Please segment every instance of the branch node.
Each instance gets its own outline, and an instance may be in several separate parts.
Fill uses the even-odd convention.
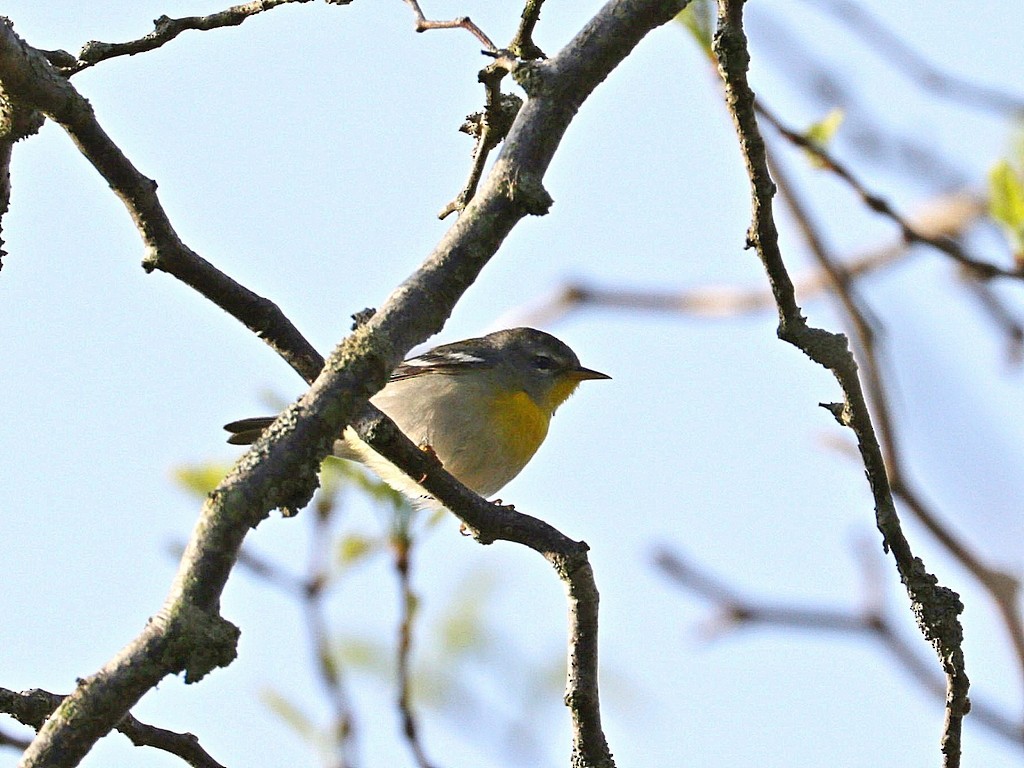
[[[188,604],[182,603],[174,607],[172,616],[168,622],[168,634],[169,644],[166,651],[168,666],[172,668],[176,667],[185,671],[185,683],[196,683],[216,668],[228,666],[237,656],[237,644],[240,634],[239,628],[224,618]]]
[[[836,403],[819,403],[819,406],[829,411],[840,425],[844,427],[850,427],[852,422],[852,414],[847,403]]]
[[[547,68],[542,61],[518,61],[515,65],[509,68],[514,80],[522,87],[529,97],[536,98],[544,92],[547,81]]]
[[[377,311],[373,308],[368,307],[358,311],[351,315],[352,322],[351,330],[354,331],[367,324]]]
[[[527,174],[519,174],[506,179],[505,184],[505,194],[509,200],[530,215],[546,215],[554,201],[538,177]]]

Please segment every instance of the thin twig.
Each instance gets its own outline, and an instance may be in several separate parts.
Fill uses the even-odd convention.
[[[947,679],[946,720],[941,744],[945,768],[960,766],[962,719],[969,710],[968,681],[964,668],[962,645],[963,631],[958,617],[964,608],[956,592],[940,586],[913,551],[902,530],[887,475],[886,466],[856,369],[845,336],[809,326],[796,301],[794,289],[779,248],[778,235],[772,212],[775,187],[767,168],[764,142],[757,124],[754,95],[747,81],[749,54],[743,29],[742,0],[719,0],[718,28],[714,40],[714,50],[724,84],[727,105],[734,122],[751,187],[752,220],[748,233],[748,244],[755,249],[766,270],[779,309],[778,337],[798,347],[810,358],[832,372],[843,393],[845,402],[826,405],[840,424],[853,429],[875,503],[876,522],[885,546],[892,554],[923,634],[934,645]]]
[[[522,60],[542,59],[547,57],[543,51],[534,43],[532,36],[539,19],[544,0],[526,0],[519,27],[508,49],[513,55]]]
[[[485,105],[483,111],[469,116],[460,130],[476,138],[472,157],[472,163],[469,176],[462,190],[437,216],[442,220],[452,213],[464,210],[475,194],[491,151],[505,138],[523,102],[517,95],[501,93],[500,83],[508,71],[503,63],[495,62],[480,72],[479,81],[485,85]]]
[[[310,2],[310,0],[253,0],[204,16],[194,16],[174,19],[163,14],[154,21],[154,30],[139,39],[118,43],[108,43],[97,41],[87,42],[76,57],[68,59],[65,51],[48,51],[46,56],[68,77],[105,60],[126,55],[130,56],[159,48],[185,31],[192,30],[205,31],[238,25],[255,15],[285,4]]]
[[[428,30],[461,28],[469,32],[483,44],[488,52],[496,52],[497,48],[484,32],[467,16],[463,16],[448,20],[428,20],[420,8],[418,0],[404,0],[414,13],[416,17],[416,32],[423,32]]]
[[[515,59],[524,61],[547,58],[542,50],[533,43],[532,34],[539,17],[544,0],[527,0],[516,35],[506,51],[497,51],[492,45],[488,52],[497,60],[479,72],[478,79],[485,87],[485,105],[482,111],[469,116],[460,130],[476,138],[472,156],[471,169],[467,180],[459,194],[440,211],[438,217],[443,220],[452,213],[461,212],[469,203],[475,193],[491,151],[505,138],[522,104],[522,99],[514,94],[503,94],[500,88],[502,80],[509,72],[508,53]],[[406,0],[421,19],[422,14],[415,0]]]
[[[991,284],[973,279],[970,274],[965,274],[962,282],[969,292],[977,301],[981,308],[1004,336],[1006,341],[1007,359],[1013,365],[1019,364],[1024,358],[1024,323],[997,293]]]
[[[418,597],[413,589],[411,574],[414,542],[409,514],[407,511],[403,519],[396,521],[391,537],[393,563],[398,580],[400,605],[396,654],[396,666],[399,689],[397,703],[403,734],[418,768],[434,768],[427,755],[419,732],[418,721],[413,703],[412,666],[411,662],[414,627],[417,614]],[[404,514],[399,510],[398,515]]]

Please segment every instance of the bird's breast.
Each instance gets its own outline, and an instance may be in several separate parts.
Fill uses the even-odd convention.
[[[523,391],[495,396],[491,403],[492,419],[497,438],[503,446],[508,459],[521,468],[532,457],[546,437],[550,420],[550,412],[540,407]]]

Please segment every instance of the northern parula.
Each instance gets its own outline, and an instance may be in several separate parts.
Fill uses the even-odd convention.
[[[414,443],[433,450],[447,471],[483,497],[491,496],[519,474],[544,441],[553,413],[585,379],[610,379],[608,375],[583,367],[571,348],[550,334],[530,328],[515,328],[439,346],[402,362],[390,376],[389,383],[370,400],[374,405],[389,416]],[[415,500],[421,500],[426,492],[404,473],[358,438],[349,426],[334,446],[334,455],[368,465],[388,484]],[[232,422],[224,428],[233,433],[228,443],[251,444],[274,418],[255,418]]]

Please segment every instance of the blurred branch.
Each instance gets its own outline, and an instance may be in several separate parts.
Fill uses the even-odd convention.
[[[467,16],[458,17],[450,20],[428,20],[420,8],[418,0],[403,0],[411,8],[416,17],[415,31],[418,33],[430,30],[459,28],[464,29],[473,35],[490,53],[497,50],[494,44],[482,30]]]
[[[982,310],[986,313],[1007,342],[1007,358],[1010,363],[1016,365],[1024,361],[1024,325],[1014,312],[998,294],[990,283],[973,279],[966,273],[962,282],[971,295],[976,299]]]
[[[30,740],[12,735],[4,731],[0,731],[0,747],[10,747],[22,751],[26,749],[30,743]]]
[[[828,169],[849,185],[869,209],[888,218],[899,227],[902,235],[908,242],[925,244],[950,256],[980,278],[989,278],[997,276],[1017,278],[1024,277],[1020,267],[1008,269],[979,260],[967,254],[959,243],[947,237],[933,237],[914,228],[909,219],[899,213],[883,198],[869,191],[845,165],[841,163],[816,142],[784,125],[762,102],[755,102],[755,110],[784,137],[797,146],[812,154]]]
[[[239,25],[252,16],[285,4],[310,2],[310,0],[253,0],[206,16],[194,16],[175,19],[162,15],[153,22],[155,30],[138,39],[120,43],[108,43],[97,41],[88,41],[76,57],[64,51],[46,51],[46,57],[68,77],[105,60],[126,55],[131,56],[159,48],[185,31],[192,30],[206,31],[226,27]]]
[[[574,281],[555,288],[553,292],[534,302],[514,308],[496,321],[495,327],[549,324],[573,310],[593,307],[674,314],[697,317],[733,317],[774,309],[776,305],[770,288],[710,285],[672,290],[609,287]],[[981,200],[966,191],[938,198],[911,218],[913,227],[931,237],[958,237],[985,213],[985,207]],[[861,253],[842,262],[842,269],[851,277],[865,276],[894,265],[910,255],[905,241],[901,239],[891,244]],[[794,288],[799,300],[809,300],[832,289],[833,282],[827,271],[822,269],[795,279]],[[984,285],[973,280],[972,285]]]
[[[307,565],[306,587],[303,592],[302,599],[307,635],[319,680],[330,705],[333,721],[330,730],[330,739],[335,758],[332,768],[345,768],[354,765],[355,712],[344,683],[341,662],[332,644],[325,614],[327,589],[332,582],[330,575],[330,549],[331,545],[330,524],[336,510],[336,499],[333,494],[328,498],[322,493],[319,503],[315,505],[310,542],[310,554]]]
[[[394,568],[398,579],[400,603],[396,665],[399,689],[397,704],[403,732],[418,768],[432,768],[421,739],[412,700],[412,678],[411,659],[414,625],[417,614],[418,598],[412,587],[411,572],[414,541],[408,517],[400,522],[396,521],[391,537],[391,546]]]
[[[689,289],[666,290],[608,287],[579,282],[571,282],[557,288],[550,294],[533,303],[515,308],[495,322],[496,327],[519,325],[546,325],[576,309],[597,308],[673,314],[697,317],[720,318],[733,317],[771,310],[776,306],[771,291],[766,289],[711,285]],[[894,264],[907,254],[906,246],[902,243],[865,254],[848,263],[846,268],[853,274],[865,275]],[[795,284],[797,295],[803,299],[809,299],[828,290],[829,282],[823,272],[807,276]]]
[[[914,554],[903,533],[887,477],[886,467],[857,373],[845,336],[809,326],[802,314],[780,250],[772,210],[775,187],[768,170],[764,143],[756,120],[754,95],[747,81],[749,54],[743,29],[742,0],[719,0],[718,28],[714,40],[714,50],[724,84],[727,105],[734,121],[751,186],[752,220],[748,233],[748,244],[756,250],[765,267],[779,310],[778,336],[802,350],[808,357],[832,372],[844,395],[844,402],[827,405],[839,423],[854,430],[875,503],[876,522],[886,548],[892,553],[921,629],[938,654],[947,679],[946,720],[942,743],[945,768],[960,766],[962,719],[969,710],[968,687],[962,648],[962,628],[958,618],[963,607],[956,592],[938,585],[937,580]]]
[[[866,592],[861,609],[835,609],[788,604],[749,597],[677,552],[659,548],[653,557],[655,567],[673,583],[709,601],[716,609],[716,614],[705,627],[706,634],[717,635],[730,630],[758,626],[786,630],[790,629],[835,632],[845,634],[862,634],[875,639],[922,688],[940,699],[946,696],[945,680],[933,673],[931,668],[915,651],[913,645],[904,638],[885,610],[881,576],[876,558],[866,551],[860,551],[860,559]],[[1012,743],[1024,745],[1024,721],[1016,721],[990,705],[974,701],[971,710],[972,720]]]
[[[815,0],[807,4],[831,14],[842,22],[866,44],[882,57],[890,60],[895,70],[906,75],[923,89],[940,96],[960,103],[1011,117],[1018,117],[1024,113],[1024,99],[1002,90],[975,83],[939,69],[876,18],[866,7],[850,0]]]
[[[846,37],[822,45],[816,34],[813,45],[806,45],[806,38],[796,34],[782,14],[768,12],[758,14],[757,46],[769,57],[774,57],[773,68],[788,79],[810,102],[815,114],[837,108],[844,114],[843,134],[859,157],[890,174],[902,175],[918,187],[924,186],[939,191],[966,186],[976,174],[966,172],[955,162],[938,151],[936,142],[922,136],[920,131],[907,133],[887,119],[884,108],[882,115],[872,114],[877,89],[872,78],[857,75],[843,76],[848,68],[833,57],[826,63],[821,56],[847,49]]]
[[[310,551],[304,577],[300,577],[244,548],[239,552],[238,565],[257,578],[295,598],[304,616],[307,637],[315,671],[330,706],[333,721],[328,731],[328,738],[333,754],[332,768],[347,768],[356,764],[353,752],[356,729],[355,712],[344,684],[341,662],[332,645],[325,610],[329,588],[336,583],[331,574],[330,551],[332,540],[330,524],[337,509],[337,493],[327,493],[323,488],[315,500],[310,537]]]
[[[147,746],[173,754],[195,768],[224,768],[221,764],[212,758],[201,746],[197,737],[190,733],[178,733],[143,723],[128,713],[115,725],[115,729],[125,735],[136,747]],[[61,703],[65,700],[64,696],[37,689],[20,693],[0,688],[0,711],[8,713],[24,724],[39,730]]]

